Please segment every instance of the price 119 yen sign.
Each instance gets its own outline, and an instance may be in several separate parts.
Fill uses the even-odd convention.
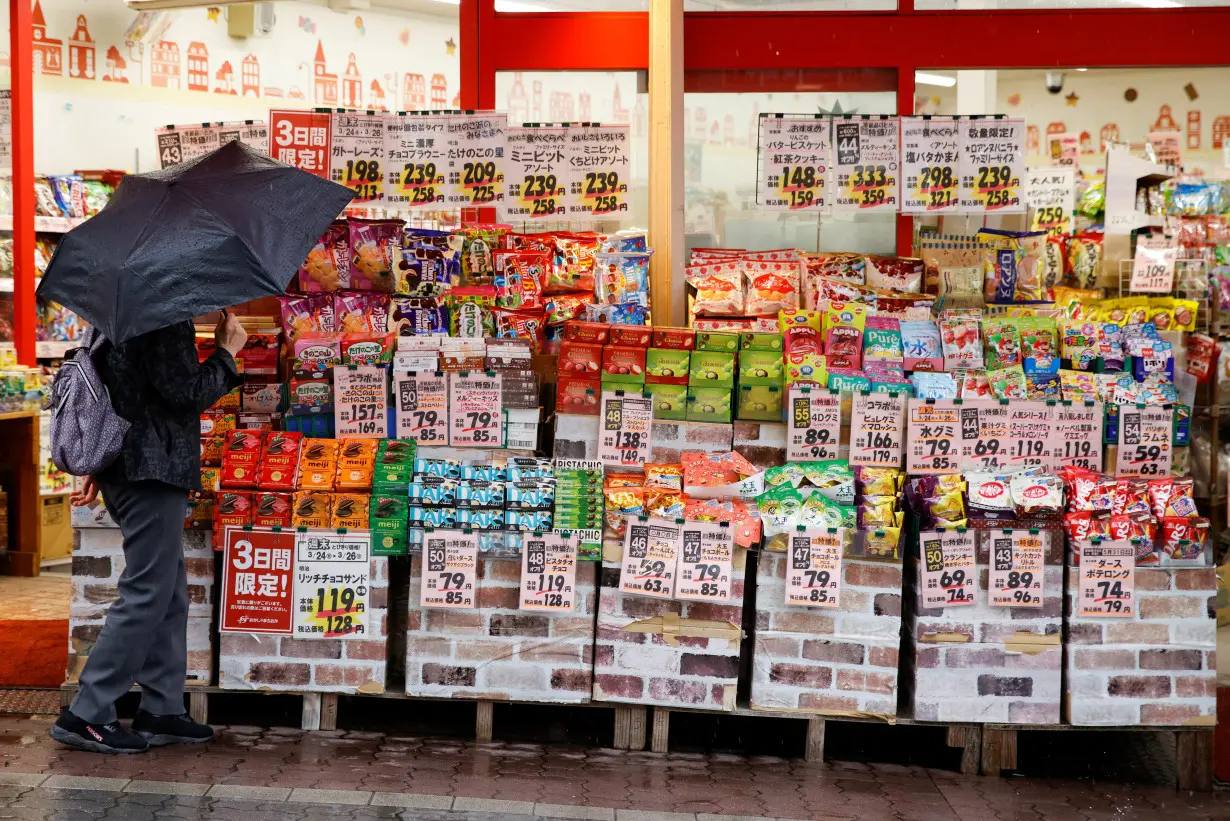
[[[789,423],[787,433],[787,460],[794,461],[834,460],[838,458],[841,423],[840,395],[821,388],[794,387],[789,392]]]
[[[520,610],[572,611],[576,604],[576,583],[578,540],[576,533],[566,537],[560,533],[527,534],[523,544],[520,598]]]
[[[618,390],[603,392],[601,404],[598,459],[604,464],[617,467],[638,467],[648,462],[653,426],[652,399],[639,394]]]
[[[830,122],[826,117],[778,115],[761,115],[759,122],[759,140],[757,186],[757,202],[763,210],[810,211],[826,211],[830,208],[828,179],[831,159]]]

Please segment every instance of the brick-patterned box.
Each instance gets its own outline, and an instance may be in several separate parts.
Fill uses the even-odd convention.
[[[747,550],[736,548],[733,563],[731,599],[727,604],[673,601],[626,595],[620,591],[622,545],[608,541],[602,567],[594,661],[593,700],[727,711],[734,710],[739,669]]]
[[[78,544],[73,551],[67,682],[76,682],[103,626],[107,610],[117,596],[117,582],[126,565],[122,546],[123,536],[117,527],[91,527],[78,529]],[[214,557],[209,533],[200,531],[184,531],[183,541],[189,596],[187,682],[196,685],[212,685],[213,615]]]
[[[729,452],[732,448],[733,426],[729,424],[656,420],[653,424],[652,447],[649,457],[651,463],[678,463],[682,451]],[[554,452],[556,458],[597,459],[599,432],[599,416],[559,413],[556,417]]]
[[[388,630],[389,558],[375,556],[371,561],[367,621],[370,639],[299,639],[294,637],[231,633],[220,634],[219,683],[223,689],[304,692],[383,693],[386,685]]]
[[[920,565],[916,558],[909,559],[911,593],[908,597],[906,635],[910,673],[903,687],[914,720],[947,722],[1051,724],[1060,723],[1062,659],[1063,556],[1064,546],[1062,531],[1054,526],[1045,530],[1049,540],[1044,559],[1042,607],[1003,607],[990,605],[989,587],[991,538],[1006,529],[1018,529],[1015,522],[978,523],[982,528],[976,534],[975,574],[978,581],[973,605],[926,609],[922,606]]]
[[[753,709],[836,714],[847,713],[870,714],[890,721],[897,713],[898,664],[901,621],[901,570],[897,563],[843,558],[839,604],[837,608],[785,606],[787,559],[786,553],[761,551],[756,574],[756,621],[752,658],[751,705]]]
[[[594,616],[597,599],[598,562],[578,562],[576,580],[576,609],[570,614],[518,610],[521,563],[516,558],[483,558],[478,561],[476,609],[419,608],[422,567],[422,556],[413,556],[411,569],[406,657],[406,694],[413,696],[568,703],[589,702],[593,680]]]
[[[1068,722],[1078,725],[1099,726],[1165,725],[1213,725],[1216,711],[1216,625],[1213,601],[1216,590],[1216,575],[1213,567],[1189,568],[1138,567],[1135,572],[1136,610],[1131,618],[1099,618],[1076,615],[1076,597],[1079,585],[1078,568],[1068,567],[1067,640],[1065,698]]]

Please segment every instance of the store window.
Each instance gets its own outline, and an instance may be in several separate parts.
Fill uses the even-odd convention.
[[[629,126],[631,177],[628,188],[629,210],[620,220],[605,220],[598,224],[536,224],[541,231],[568,228],[610,230],[648,226],[648,98],[645,92],[645,72],[563,71],[505,71],[496,73],[496,110],[508,112],[510,127],[531,123],[591,122]],[[528,230],[535,230],[535,226],[523,226]]]
[[[1206,7],[1228,5],[1227,0],[917,0],[915,8],[921,10],[1022,9],[1036,10],[1081,8],[1132,9],[1146,8],[1167,9],[1185,7]]]
[[[684,10],[688,12],[779,12],[891,10],[896,8],[896,0],[684,0]],[[495,0],[495,11],[502,12],[642,12],[649,10],[648,0]]]

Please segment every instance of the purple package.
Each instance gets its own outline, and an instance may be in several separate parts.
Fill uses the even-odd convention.
[[[438,334],[447,334],[449,329],[448,309],[433,298],[407,297],[395,297],[392,302],[392,309],[388,328],[399,336],[408,336]]]
[[[334,320],[336,333],[362,333],[385,334],[388,329],[388,296],[380,294],[346,292],[336,294],[334,300]]]
[[[393,272],[394,256],[399,253],[403,220],[372,220],[350,219],[349,224],[350,276],[350,286],[353,290],[391,293],[395,291],[396,278]]]

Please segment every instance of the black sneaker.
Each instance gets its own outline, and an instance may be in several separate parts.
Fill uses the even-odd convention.
[[[123,727],[117,722],[102,724],[88,723],[65,708],[49,732],[50,737],[63,744],[86,751],[110,754],[132,754],[146,751],[150,743],[136,733]]]
[[[139,709],[132,723],[132,730],[137,733],[152,746],[163,746],[182,743],[199,743],[212,741],[214,733],[210,726],[195,722],[186,714],[159,716]]]

